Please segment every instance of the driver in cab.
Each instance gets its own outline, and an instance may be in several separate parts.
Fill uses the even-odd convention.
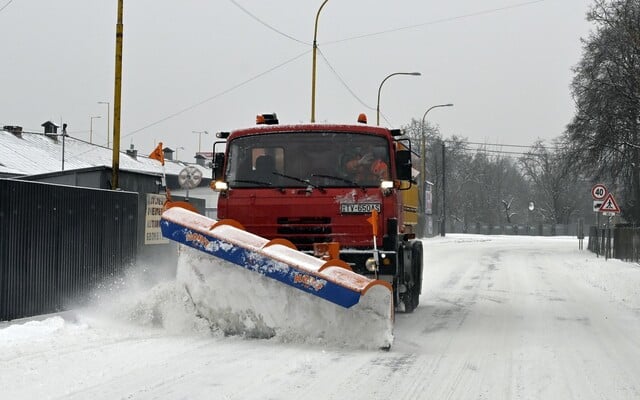
[[[376,153],[371,145],[370,145],[358,153],[346,163],[346,168],[348,173],[353,176],[355,181],[360,183],[364,182],[371,183],[389,179],[389,171],[388,166]]]

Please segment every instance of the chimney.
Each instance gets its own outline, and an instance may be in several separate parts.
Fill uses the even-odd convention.
[[[135,149],[134,148],[134,143],[130,144],[130,149],[128,149],[126,150],[126,154],[134,159],[137,159],[137,155],[138,151]]]
[[[195,157],[197,165],[204,166],[206,158],[200,154],[198,152]]]
[[[23,129],[21,126],[3,126],[3,130],[4,130],[11,133],[17,137],[21,138]]]
[[[50,121],[46,121],[41,125],[44,129],[44,134],[54,140],[57,140],[57,136],[58,136],[57,132],[58,126],[53,123]]]
[[[169,147],[165,147],[163,150],[164,154],[164,159],[167,160],[172,161],[173,159],[173,155],[174,151],[170,148]]]

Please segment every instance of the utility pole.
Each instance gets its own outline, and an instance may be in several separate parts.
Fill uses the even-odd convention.
[[[446,142],[442,141],[442,209],[441,232],[441,236],[443,237],[445,236],[446,218],[446,188],[445,179],[446,175],[445,170],[445,143]]]
[[[317,42],[318,22],[321,10],[324,7],[328,0],[324,0],[317,12],[315,20],[314,32],[312,52],[312,74],[311,105],[311,117],[310,122],[315,122],[315,108],[316,86],[316,64]]]
[[[99,101],[98,104],[106,104],[107,106],[107,148],[111,147],[110,146],[110,103],[108,102],[103,101]]]
[[[92,144],[92,135],[93,127],[92,129],[93,124],[93,120],[101,118],[101,116],[91,116],[90,119],[90,133],[89,138],[90,140],[90,144]]]
[[[62,161],[61,170],[64,171],[64,167],[65,149],[65,139],[67,132],[67,124],[63,122],[62,127]]]
[[[114,95],[114,114],[112,164],[112,190],[118,189],[119,163],[120,132],[121,112],[121,96],[122,62],[123,28],[123,0],[118,0],[116,35],[115,66]]]
[[[423,115],[421,125],[421,167],[420,172],[421,180],[419,198],[423,223],[418,225],[422,227],[420,230],[423,237],[425,236],[426,228],[426,188],[426,134],[425,129],[426,127],[425,122],[427,114],[434,108],[447,107],[452,107],[453,103],[449,103],[445,104],[440,104],[429,107]]]

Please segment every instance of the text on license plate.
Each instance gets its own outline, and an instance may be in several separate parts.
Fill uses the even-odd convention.
[[[340,203],[340,212],[344,214],[359,214],[370,213],[374,210],[381,212],[381,203]]]

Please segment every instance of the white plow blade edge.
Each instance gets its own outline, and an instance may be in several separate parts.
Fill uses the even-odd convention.
[[[270,241],[245,231],[234,221],[216,221],[175,206],[163,212],[161,226],[164,237],[186,245],[180,247],[178,278],[185,286],[201,314],[229,334],[242,334],[256,337],[289,336],[369,348],[388,348],[393,340],[393,299],[391,287],[387,282],[372,280],[351,271],[347,265],[339,260],[325,261],[298,251],[288,242],[278,239]],[[238,288],[238,282],[244,283]]]

